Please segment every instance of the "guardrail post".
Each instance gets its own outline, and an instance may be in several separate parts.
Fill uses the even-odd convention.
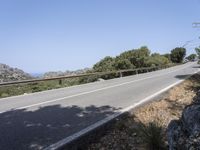
[[[136,69],[136,76],[138,73],[138,69]]]
[[[123,77],[123,76],[122,72],[119,72],[120,76],[120,78]]]
[[[62,85],[62,79],[59,80],[59,85]]]

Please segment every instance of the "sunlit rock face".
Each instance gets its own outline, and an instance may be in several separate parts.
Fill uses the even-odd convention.
[[[13,68],[5,64],[1,64],[0,62],[0,83],[3,82],[14,81],[21,80],[32,79],[33,77],[27,73],[24,72],[24,71],[17,68]]]

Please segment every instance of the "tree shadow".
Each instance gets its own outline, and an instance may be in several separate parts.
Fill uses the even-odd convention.
[[[199,89],[200,91],[200,74],[198,73],[195,74],[191,76],[191,74],[185,75],[177,75],[176,78],[181,79],[185,79],[188,77],[190,78],[186,79],[192,82],[192,85],[188,86],[185,87],[186,90],[190,90],[191,89],[195,91],[196,93]],[[189,77],[190,76],[192,77]]]
[[[194,91],[198,91],[200,88],[200,74],[198,73],[195,74],[191,75],[193,74],[179,75],[175,76],[175,78],[182,79],[180,80],[185,79],[186,79],[192,82],[193,84],[193,85],[185,87],[188,91],[188,89],[193,89]]]
[[[110,115],[114,114],[118,109],[108,106],[97,107],[93,105],[86,107],[71,106],[69,107],[62,107],[59,105],[54,105],[52,106],[48,106],[40,108],[34,111],[28,111],[24,109],[20,110],[14,110],[6,112],[0,114],[0,149],[7,150],[26,150],[28,149],[33,150],[37,150],[42,149],[80,130]]]
[[[190,74],[186,75],[177,75],[176,78],[183,79],[184,79],[189,76],[191,76],[191,77],[186,80],[191,81],[191,83],[184,87],[184,89],[196,92],[199,90],[200,90],[200,74],[197,73],[197,74],[192,75],[192,77]],[[177,100],[164,99],[170,103],[170,106],[168,108],[173,110],[175,109],[179,110],[183,110],[183,108],[184,108],[186,104],[182,103],[181,103]]]
[[[198,66],[194,66],[191,68],[200,68],[199,64]]]
[[[190,76],[191,76],[191,74],[188,74],[184,75],[176,75],[175,78],[181,79],[185,79]]]

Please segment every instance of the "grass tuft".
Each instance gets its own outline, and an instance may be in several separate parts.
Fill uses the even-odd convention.
[[[143,142],[146,144],[146,148],[150,150],[162,150],[166,148],[164,140],[163,136],[164,137],[162,133],[163,133],[163,130],[160,124],[156,122],[151,122],[146,125],[143,125],[143,123],[140,127],[140,131],[139,129]]]

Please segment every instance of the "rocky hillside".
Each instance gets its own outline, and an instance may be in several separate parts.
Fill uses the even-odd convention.
[[[193,102],[192,104],[187,106],[183,111],[182,116],[179,120],[175,120],[171,121],[168,127],[168,137],[169,149],[172,150],[184,149],[185,150],[199,150],[200,148],[200,92],[199,90],[196,96],[193,100]]]
[[[33,77],[27,73],[24,72],[24,71],[17,68],[13,68],[5,64],[1,64],[0,62],[0,83],[4,82],[13,81],[21,80],[32,79]]]
[[[85,73],[91,69],[87,68],[84,68],[86,69],[82,69],[74,71],[69,71],[61,72],[63,71],[53,72],[48,72],[43,75],[43,78],[48,78],[62,76],[72,75],[76,75]]]

